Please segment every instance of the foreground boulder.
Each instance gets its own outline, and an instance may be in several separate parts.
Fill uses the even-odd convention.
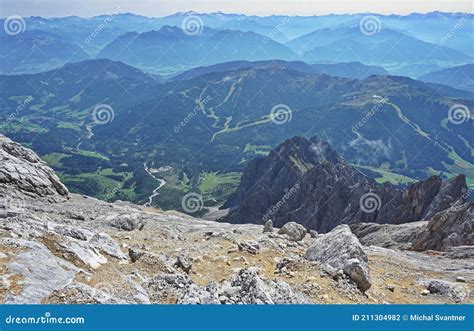
[[[0,194],[9,196],[16,195],[16,192],[21,191],[33,196],[57,196],[68,197],[68,190],[61,182],[52,169],[47,166],[34,152],[12,141],[8,138],[0,134],[0,183],[3,184],[1,188]]]
[[[329,265],[334,268],[343,270],[345,274],[349,276],[357,285],[362,292],[367,291],[371,286],[371,282],[368,267],[368,258],[356,236],[351,233],[350,228],[346,225],[340,225],[330,232],[319,236],[312,246],[308,248],[305,257],[310,261],[318,261]]]
[[[264,226],[263,233],[272,233],[273,231],[273,224],[272,220],[268,220],[265,224]]]
[[[469,291],[462,285],[455,283],[443,280],[435,279],[429,279],[427,280],[423,280],[419,283],[426,286],[428,291],[432,294],[437,294],[445,296],[453,300],[457,303],[463,302],[469,294]]]
[[[419,251],[428,250],[439,250],[444,251],[451,247],[462,246],[470,246],[474,245],[474,202],[458,205],[460,206],[454,206],[445,212],[436,214],[428,223],[424,229],[416,238],[412,248]]]
[[[191,286],[178,301],[178,303],[185,304],[267,304],[306,304],[311,302],[303,295],[295,293],[287,283],[282,281],[268,280],[260,277],[258,268],[241,269],[230,281],[225,281],[222,285],[210,284],[204,287],[200,287],[196,285]]]
[[[286,235],[290,238],[288,239],[295,241],[299,241],[303,239],[306,235],[307,231],[305,227],[295,222],[289,222],[285,224],[284,224],[282,228],[278,231],[278,234]]]

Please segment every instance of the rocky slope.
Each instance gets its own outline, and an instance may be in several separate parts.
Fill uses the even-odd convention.
[[[451,247],[455,247],[465,245],[474,245],[474,202],[452,206],[453,207],[441,213],[436,214],[428,223],[421,233],[418,234],[413,245],[413,249],[422,251],[430,249],[435,250],[445,250]]]
[[[84,196],[69,194],[51,170],[31,151],[0,135],[0,303],[144,303],[221,304],[243,303],[248,304],[317,303],[435,303],[474,302],[472,294],[474,274],[472,258],[452,259],[446,254],[429,254],[363,246],[344,224],[326,235],[310,234],[300,225],[289,223],[276,232],[269,224],[264,229],[262,225],[221,223],[200,220],[175,212],[166,212],[122,202],[108,203]]]
[[[340,224],[350,224],[364,222],[398,224],[428,220],[437,213],[448,208],[456,201],[464,202],[466,198],[464,193],[467,189],[465,178],[462,174],[445,182],[437,175],[411,185],[406,190],[400,190],[388,183],[379,184],[364,175],[339,156],[327,143],[315,137],[309,140],[301,137],[295,137],[284,142],[267,156],[255,159],[247,166],[238,189],[229,199],[223,207],[231,210],[224,220],[231,223],[251,223],[262,224],[270,217],[278,226],[293,221],[320,232],[327,232]]]

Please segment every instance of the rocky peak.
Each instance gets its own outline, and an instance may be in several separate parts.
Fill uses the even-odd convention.
[[[430,220],[422,232],[418,234],[412,248],[419,251],[430,250],[445,250],[452,247],[463,246],[474,246],[474,202],[470,203],[463,203],[459,202],[450,208],[442,212],[435,214]]]
[[[23,193],[32,196],[41,197],[45,196],[68,197],[68,190],[61,182],[52,169],[35,154],[32,150],[25,148],[6,137],[0,134],[0,195],[4,197],[16,195]]]
[[[427,220],[435,214],[448,208],[456,201],[460,200],[464,202],[466,186],[465,176],[461,175],[444,182],[440,176],[433,176],[425,180],[412,184],[402,191],[389,183],[380,184],[367,177],[347,162],[325,142],[315,137],[309,140],[302,137],[294,137],[284,142],[267,156],[250,162],[243,174],[240,186],[223,207],[231,208],[224,220],[233,223],[251,223],[264,224],[267,219],[272,219],[277,228],[288,222],[296,222],[319,232],[327,232],[338,225],[364,222],[397,224]]]

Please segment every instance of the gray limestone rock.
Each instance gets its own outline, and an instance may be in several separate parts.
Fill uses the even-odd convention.
[[[474,246],[474,202],[457,205],[441,213],[435,214],[420,234],[416,238],[412,248],[419,251],[431,249],[432,250],[445,250],[451,247],[460,246]]]
[[[273,231],[273,221],[271,220],[267,220],[264,226],[263,233],[272,233]]]
[[[0,184],[7,186],[11,190],[16,190],[29,193],[38,196],[43,196],[56,195],[64,197],[68,197],[68,190],[60,181],[52,169],[45,164],[34,152],[12,141],[8,138],[0,134]]]
[[[469,292],[463,285],[443,280],[435,279],[428,280],[424,280],[419,283],[426,285],[428,291],[432,294],[438,294],[446,296],[451,299],[458,303],[462,302],[469,296]]]
[[[242,241],[238,243],[238,247],[239,251],[244,251],[248,252],[252,254],[257,254],[260,250],[260,246],[257,242],[253,241]]]
[[[295,241],[299,241],[303,239],[306,235],[307,231],[305,227],[302,225],[295,222],[289,222],[285,224],[284,224],[282,228],[278,231],[278,234],[284,235],[288,235],[290,239],[291,240]]]
[[[343,270],[358,286],[361,291],[365,292],[371,285],[370,277],[368,267],[368,258],[356,236],[351,233],[350,228],[346,225],[340,225],[327,234],[321,235],[315,241],[308,249],[306,253],[306,258],[310,261],[317,261],[329,264],[334,268]]]

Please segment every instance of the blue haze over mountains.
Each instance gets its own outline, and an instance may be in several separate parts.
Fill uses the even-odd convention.
[[[471,14],[434,12],[429,14],[393,15],[372,15],[381,22],[380,31],[371,35],[362,33],[358,23],[369,14],[296,17],[276,16],[263,17],[216,13],[212,14],[182,13],[160,18],[152,18],[129,14],[83,18],[77,17],[51,18],[25,17],[26,32],[13,36],[0,31],[0,65],[1,131],[16,141],[26,143],[48,161],[72,190],[106,199],[124,199],[142,203],[158,185],[143,169],[143,164],[172,167],[162,194],[154,202],[164,208],[181,209],[176,203],[186,191],[202,189],[202,179],[211,174],[231,174],[237,178],[249,161],[267,153],[287,138],[316,135],[328,141],[344,158],[375,178],[397,179],[402,184],[434,174],[450,176],[463,172],[474,186],[474,121],[469,120],[459,126],[447,121],[448,111],[453,104],[461,104],[472,110],[474,103],[474,25]],[[98,104],[106,104],[114,110],[114,120],[104,125],[97,125],[91,120],[90,111]],[[287,104],[292,110],[292,119],[283,125],[276,125],[269,120],[270,109],[277,104]],[[237,182],[230,179],[218,185],[207,197],[220,204],[235,189]],[[198,35],[188,35],[180,26],[189,15],[199,17],[205,26]],[[354,130],[354,125],[372,114],[373,119]],[[17,110],[27,97],[32,97],[32,102]],[[190,120],[178,130],[174,129],[186,118]],[[118,184],[119,188],[114,196],[109,194]],[[386,102],[374,109],[382,97]]]

